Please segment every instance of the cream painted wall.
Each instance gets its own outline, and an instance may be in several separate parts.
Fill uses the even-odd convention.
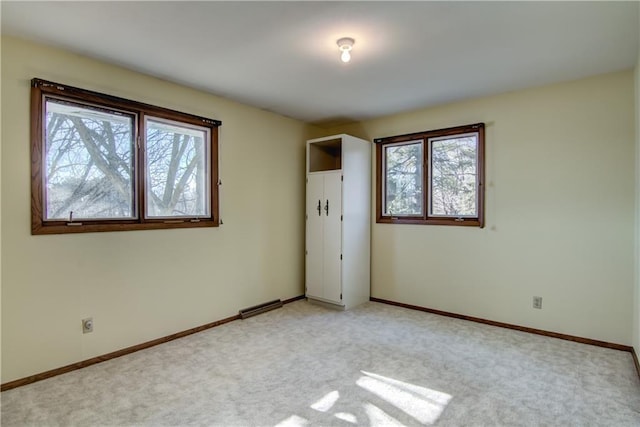
[[[627,345],[631,345],[634,262],[634,78],[632,70],[587,79],[420,110],[332,129],[331,133],[345,132],[368,139],[481,122],[486,122],[486,146],[487,154],[486,225],[484,229],[460,227],[374,224],[372,228],[372,293],[375,297],[524,326]],[[532,309],[533,295],[543,296],[543,310]]]
[[[303,294],[304,220],[304,142],[316,129],[297,121],[63,51],[10,38],[2,37],[2,160],[1,167],[2,199],[2,383],[76,362],[237,314],[238,309],[276,298],[289,298]],[[70,235],[30,236],[29,82],[33,76],[221,120],[221,217],[224,222],[221,228],[97,233]],[[91,334],[81,334],[81,318],[93,316],[96,330]]]
[[[1,303],[2,299],[1,295],[2,283],[2,245],[0,244],[0,345],[2,336],[1,329],[2,305]],[[2,154],[1,156],[2,150],[2,130],[1,132],[2,124],[0,119],[0,188],[1,190],[2,176],[2,161],[1,163]],[[1,81],[2,71],[2,54],[1,56],[2,48],[2,44],[0,40],[0,100],[2,99]],[[2,213],[2,193],[0,190],[0,242],[2,241],[2,219],[1,221]],[[0,384],[2,375],[1,374],[2,359],[1,344],[0,346]],[[2,117],[2,103],[0,102],[0,117]],[[1,10],[0,13],[1,16]]]
[[[638,61],[635,68],[635,108],[636,138],[636,157],[636,204],[635,257],[635,271],[633,309],[633,345],[637,355],[640,355],[640,50],[638,56]],[[640,10],[639,12],[639,23],[640,21]]]
[[[368,139],[481,121],[487,123],[487,225],[485,229],[373,224],[372,296],[495,320],[624,344],[639,341],[638,333],[632,333],[632,317],[634,221],[634,75],[630,71],[401,114],[325,131],[273,114],[59,50],[4,37],[1,48],[2,117],[0,175],[2,202],[1,228],[2,332],[2,383],[38,373],[236,314],[238,309],[270,299],[292,297],[303,293],[304,139],[344,132]],[[225,224],[217,229],[144,231],[55,236],[31,236],[29,232],[29,82],[34,76],[222,120],[221,136],[222,218]],[[89,315],[95,318],[95,333],[81,335],[80,319]],[[544,297],[543,311],[530,308],[532,295]]]

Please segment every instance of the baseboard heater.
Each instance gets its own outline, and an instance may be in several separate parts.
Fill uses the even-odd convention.
[[[251,307],[239,310],[239,314],[242,320],[256,315],[282,307],[283,305],[282,300],[278,299]]]

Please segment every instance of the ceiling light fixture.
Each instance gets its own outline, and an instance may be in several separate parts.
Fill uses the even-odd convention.
[[[346,63],[350,61],[351,57],[350,52],[352,49],[355,42],[354,38],[345,37],[337,40],[337,44],[341,52],[342,52],[341,57],[342,62]]]

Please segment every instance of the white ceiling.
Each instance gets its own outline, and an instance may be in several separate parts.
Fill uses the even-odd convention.
[[[372,118],[411,109],[631,68],[637,61],[639,45],[639,2],[188,2],[1,2],[2,33],[50,44],[308,122],[325,125]],[[350,64],[341,64],[336,39],[347,36],[356,39]]]

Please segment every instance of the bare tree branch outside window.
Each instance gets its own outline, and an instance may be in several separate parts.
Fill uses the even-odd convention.
[[[219,216],[218,129],[222,123],[217,120],[39,79],[31,79],[31,234],[50,234],[181,228],[218,227],[221,223]]]
[[[133,172],[134,150],[133,145],[134,121],[132,117],[112,114],[80,106],[49,100],[46,104],[46,174],[47,196],[46,219],[69,219],[72,211],[75,219],[102,218],[131,218],[135,216],[133,200]]]
[[[208,193],[208,179],[206,160],[208,148],[204,145],[207,138],[207,129],[194,129],[161,121],[148,119],[147,124],[146,150],[147,172],[147,217],[194,216],[208,215],[209,210]]]

